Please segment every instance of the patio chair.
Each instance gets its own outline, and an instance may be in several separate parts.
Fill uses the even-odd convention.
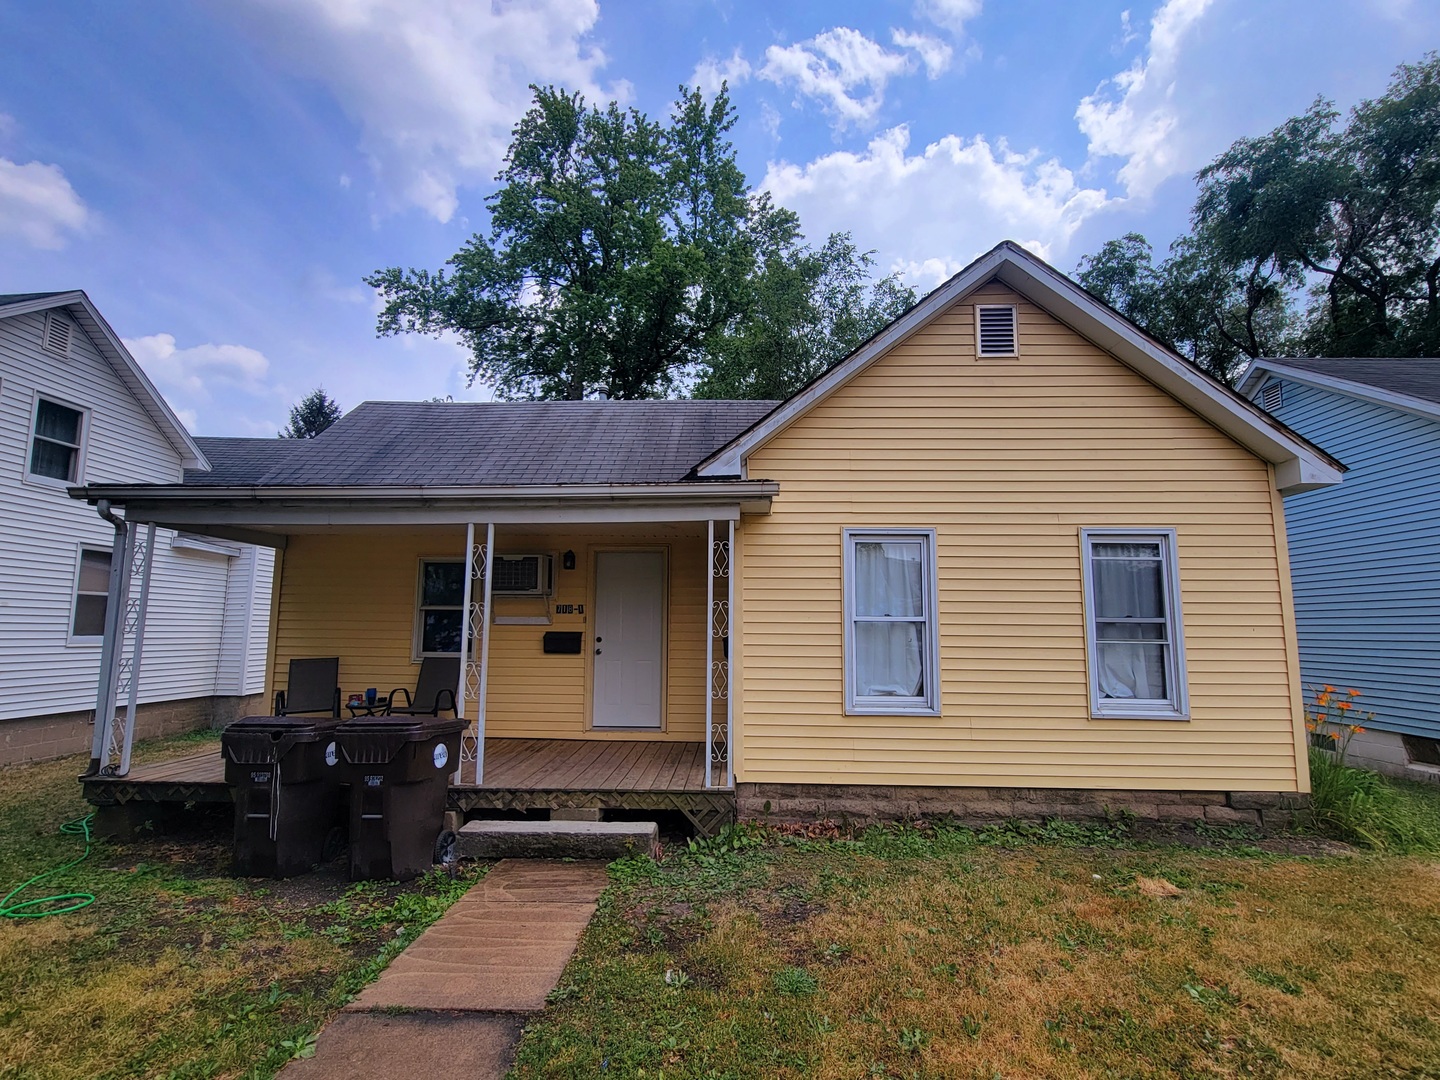
[[[394,689],[389,696],[388,715],[421,715],[438,716],[443,709],[456,714],[456,691],[460,670],[459,657],[426,657],[422,661],[413,698],[409,690],[403,687]],[[401,694],[404,700],[401,705]]]
[[[324,713],[336,718],[340,717],[339,657],[290,659],[287,689],[275,692],[274,715],[281,716],[297,714]]]

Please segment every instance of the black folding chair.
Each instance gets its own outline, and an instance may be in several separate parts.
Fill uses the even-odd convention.
[[[386,713],[393,715],[421,715],[438,716],[442,710],[449,710],[452,714],[456,713],[456,692],[460,670],[460,662],[458,657],[427,657],[423,658],[413,698],[408,688],[397,688],[391,692]],[[405,701],[401,705],[401,694]]]
[[[291,659],[286,689],[275,692],[274,715],[281,716],[296,714],[324,713],[336,718],[340,717],[339,657],[324,658]]]

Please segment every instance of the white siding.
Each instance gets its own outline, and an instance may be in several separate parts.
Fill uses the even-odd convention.
[[[0,530],[0,719],[94,708],[101,647],[98,641],[68,641],[79,549],[82,545],[110,549],[115,530],[85,503],[70,499],[63,488],[26,480],[36,394],[86,409],[81,482],[176,483],[183,477],[180,457],[77,324],[68,359],[41,350],[44,312],[0,319],[0,519],[7,523]],[[141,682],[141,700],[147,702],[215,694],[230,558],[171,550],[169,531],[158,532]],[[269,608],[259,615],[263,627]]]

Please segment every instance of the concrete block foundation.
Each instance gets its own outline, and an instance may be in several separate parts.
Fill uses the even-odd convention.
[[[1308,806],[1308,795],[1278,792],[1136,791],[1124,790],[1048,789],[741,783],[736,785],[737,813],[740,820],[760,820],[776,823],[801,823],[828,818],[856,826],[888,821],[949,817],[968,825],[980,826],[1011,820],[1037,821],[1051,819],[1102,821],[1124,818],[1145,822],[1223,826],[1245,825],[1267,832],[1283,830]]]
[[[90,751],[93,734],[93,710],[32,716],[0,721],[0,766],[49,760]],[[141,704],[137,708],[135,740],[159,738],[210,728],[220,728],[243,716],[269,712],[264,694],[245,697],[199,697]]]

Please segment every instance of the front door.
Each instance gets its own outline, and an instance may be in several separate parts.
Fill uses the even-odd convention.
[[[660,730],[663,683],[663,621],[665,556],[661,551],[649,552],[600,552],[596,553],[595,632],[593,643],[593,671],[594,699],[592,727]]]

